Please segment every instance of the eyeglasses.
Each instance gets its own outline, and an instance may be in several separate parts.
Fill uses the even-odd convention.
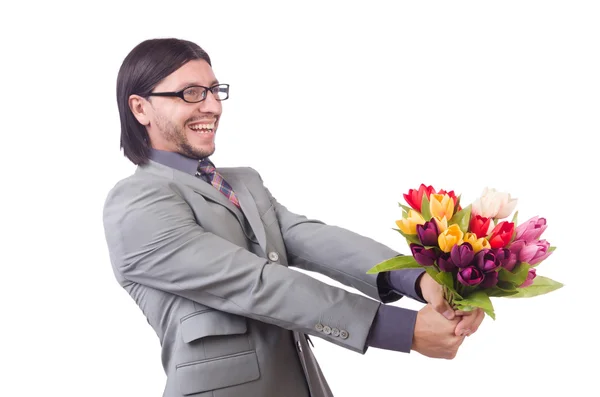
[[[177,92],[157,92],[149,93],[148,96],[178,97],[189,103],[197,103],[206,99],[208,90],[211,92],[216,100],[221,101],[228,99],[229,93],[229,84],[218,84],[210,87],[198,86],[200,85],[189,86]]]

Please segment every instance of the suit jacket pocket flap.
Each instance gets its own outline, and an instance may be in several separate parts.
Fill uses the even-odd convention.
[[[221,357],[214,359],[193,362],[177,366],[177,377],[181,393],[184,395],[188,395],[221,388],[242,384],[258,379],[260,375],[257,357],[255,350]]]
[[[246,332],[247,328],[246,319],[243,317],[210,309],[209,311],[197,312],[187,316],[181,320],[181,334],[184,342],[188,343],[207,336],[218,335],[242,334]]]

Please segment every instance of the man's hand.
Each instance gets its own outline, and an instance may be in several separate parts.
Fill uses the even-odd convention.
[[[435,358],[452,359],[456,356],[458,349],[464,340],[464,336],[459,336],[455,335],[455,328],[459,322],[458,318],[449,321],[437,312],[432,305],[428,304],[418,312],[415,325],[413,337],[412,350],[429,357]]]
[[[427,273],[423,273],[419,280],[419,285],[423,299],[429,303],[437,312],[441,314],[449,320],[453,320],[457,316],[461,317],[454,331],[456,336],[469,336],[477,331],[484,318],[484,312],[478,308],[472,311],[454,311],[444,297],[442,286],[438,283]]]

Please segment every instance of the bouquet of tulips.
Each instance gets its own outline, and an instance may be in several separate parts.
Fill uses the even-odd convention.
[[[408,206],[401,204],[403,219],[396,221],[398,232],[407,240],[412,256],[398,256],[380,263],[368,271],[369,274],[413,268],[422,268],[443,287],[445,297],[454,309],[468,311],[478,307],[495,320],[495,313],[490,297],[531,297],[547,293],[561,288],[563,284],[537,274],[536,267],[556,249],[540,236],[547,227],[545,218],[536,216],[517,226],[517,211],[510,221],[506,220],[515,209],[517,201],[507,193],[485,188],[481,196],[463,209],[454,191],[437,190],[422,183],[419,189],[411,189],[404,196]]]

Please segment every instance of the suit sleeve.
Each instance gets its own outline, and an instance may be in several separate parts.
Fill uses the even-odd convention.
[[[118,184],[110,191],[105,203],[103,217],[106,238],[113,267],[126,280],[180,296],[221,311],[243,316],[284,328],[317,336],[354,351],[364,353],[367,348],[366,339],[381,303],[327,284],[287,267],[272,263],[227,240],[206,231],[197,222],[187,202],[178,194],[178,190],[167,181],[129,179]],[[348,331],[346,340],[315,331],[317,324],[327,324]]]
[[[367,274],[368,269],[383,261],[401,254],[372,239],[354,232],[291,212],[274,198],[269,191],[265,188],[275,209],[291,265],[307,270],[323,274],[343,284],[356,289],[366,295],[384,303],[394,302],[404,296],[423,302],[416,289],[418,277],[425,271],[422,269],[408,269],[397,272],[392,289],[388,273],[372,274]]]

